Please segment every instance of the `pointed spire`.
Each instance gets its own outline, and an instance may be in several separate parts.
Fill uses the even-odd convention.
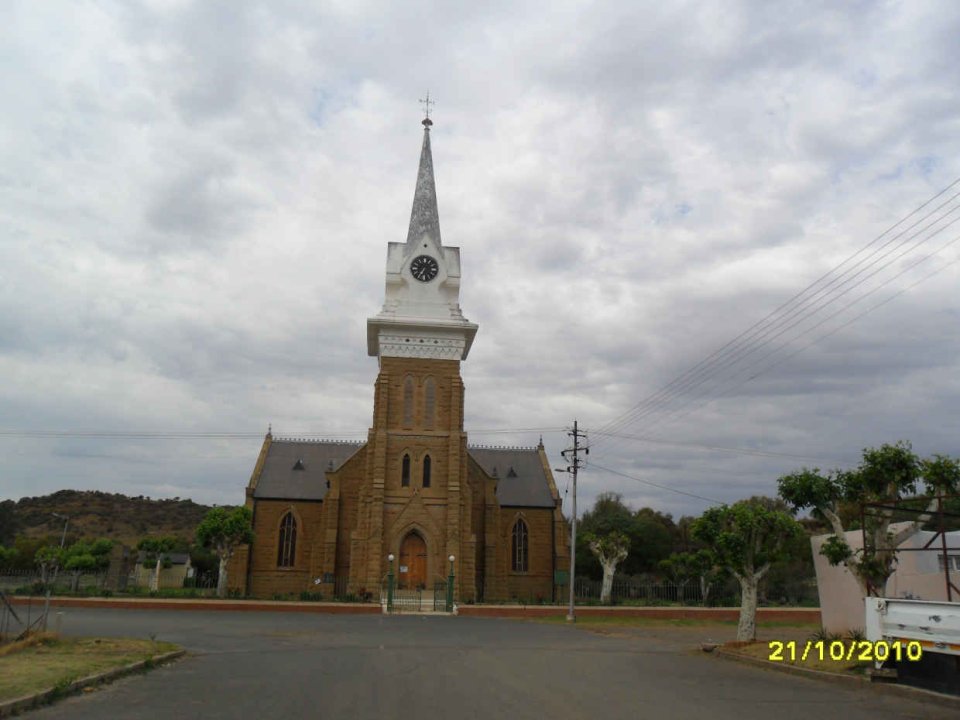
[[[429,235],[437,244],[441,245],[440,229],[430,139],[430,128],[433,123],[428,116],[421,122],[424,126],[424,136],[407,240],[407,246],[411,247],[418,243],[424,234]]]

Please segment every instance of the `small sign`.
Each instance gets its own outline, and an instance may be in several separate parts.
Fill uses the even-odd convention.
[[[402,573],[407,573],[408,571],[408,566],[402,564],[399,568],[399,572]]]
[[[317,585],[321,584],[321,578],[318,578],[314,579],[314,584]]]

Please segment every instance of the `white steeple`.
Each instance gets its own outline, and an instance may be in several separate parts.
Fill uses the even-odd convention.
[[[423,120],[424,134],[416,186],[406,243],[389,242],[386,267],[385,301],[381,313],[368,320],[368,355],[381,357],[415,357],[462,360],[466,358],[478,327],[463,317],[459,304],[460,264],[459,248],[443,246],[441,241],[430,137],[431,121],[428,116]]]

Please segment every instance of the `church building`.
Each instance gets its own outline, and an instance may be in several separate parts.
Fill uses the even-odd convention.
[[[460,308],[461,259],[459,248],[442,245],[430,140],[431,120],[427,116],[407,241],[387,244],[385,299],[381,312],[367,320],[367,352],[378,359],[372,423],[365,443],[286,439],[267,433],[246,490],[246,504],[253,512],[255,541],[234,554],[229,571],[231,588],[256,597],[320,592],[324,596],[377,594],[383,586],[392,554],[397,585],[402,589],[430,588],[446,579],[452,555],[457,602],[509,601],[548,602],[555,598],[557,572],[569,569],[568,527],[543,444],[525,449],[469,445],[464,426],[464,386],[459,367],[468,355],[479,326],[466,320]]]

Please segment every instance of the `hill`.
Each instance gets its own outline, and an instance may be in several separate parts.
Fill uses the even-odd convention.
[[[67,540],[85,537],[104,537],[128,545],[134,545],[145,535],[170,535],[192,541],[196,527],[211,507],[195,503],[188,499],[153,499],[143,496],[129,497],[125,495],[93,491],[62,490],[50,495],[23,498],[17,502],[7,501],[0,503],[0,542],[12,542],[12,535],[23,535],[29,538],[60,537],[65,524],[52,513],[68,517]]]

